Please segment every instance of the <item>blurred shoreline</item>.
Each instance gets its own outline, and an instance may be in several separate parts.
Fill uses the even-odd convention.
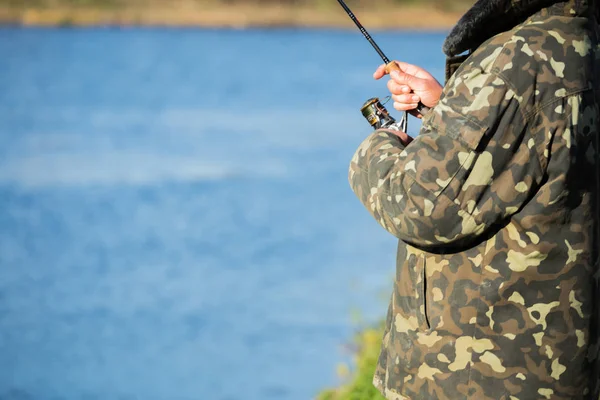
[[[232,28],[236,29],[253,28],[275,28],[282,27],[356,29],[354,24],[341,8],[330,6],[326,7],[283,5],[283,4],[252,6],[244,4],[233,5],[215,5],[200,7],[124,7],[120,8],[98,7],[34,7],[0,6],[0,25],[43,26],[148,26],[183,27]],[[353,10],[364,26],[369,30],[391,30],[395,29],[428,30],[446,30],[451,28],[464,13],[460,11],[445,11],[424,4],[420,6],[388,6]]]

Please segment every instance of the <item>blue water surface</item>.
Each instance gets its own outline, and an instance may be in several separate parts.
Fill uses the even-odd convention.
[[[0,30],[0,369],[0,399],[96,399],[303,400],[313,398],[322,388],[338,384],[336,365],[351,355],[343,349],[359,326],[352,316],[358,310],[367,324],[383,317],[394,268],[395,239],[376,224],[348,188],[347,168],[351,155],[370,130],[358,109],[368,97],[387,95],[385,82],[375,82],[371,75],[381,61],[358,32],[287,30],[65,29],[4,28]],[[443,80],[442,33],[388,32],[373,35],[389,56],[421,65]],[[419,125],[413,118],[410,132],[416,134]]]

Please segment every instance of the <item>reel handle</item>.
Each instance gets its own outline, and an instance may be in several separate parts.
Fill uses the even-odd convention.
[[[386,65],[385,69],[388,74],[393,71],[395,71],[402,72],[396,61],[391,61]],[[419,102],[416,108],[412,111],[415,111],[422,115],[425,115],[430,109],[430,108],[426,106],[421,102]]]

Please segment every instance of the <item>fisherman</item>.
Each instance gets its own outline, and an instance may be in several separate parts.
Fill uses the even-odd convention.
[[[361,145],[352,159],[349,174],[350,186],[379,224],[399,239],[396,275],[374,384],[387,399],[509,400],[566,399],[599,399],[599,213],[600,165],[599,158],[600,56],[597,0],[479,0],[461,19],[445,41],[443,49],[448,57],[444,88],[422,68],[399,62],[400,72],[393,71],[388,85],[398,110],[413,110],[419,101],[428,106],[419,135],[412,140],[405,132],[377,129]],[[376,80],[385,76],[384,65],[375,72]]]

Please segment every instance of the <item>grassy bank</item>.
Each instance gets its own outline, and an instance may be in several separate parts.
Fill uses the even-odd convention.
[[[238,1],[238,2],[210,0],[167,1],[117,0],[0,0],[0,23],[30,26],[150,26],[215,27],[237,28],[258,27],[354,28],[353,24],[335,0],[276,2]],[[415,2],[397,2],[387,1],[351,3],[354,11],[363,24],[370,29],[448,29],[455,24],[470,2],[424,1]]]
[[[363,331],[357,336],[356,341],[355,365],[352,370],[347,366],[340,366],[340,376],[345,379],[346,383],[339,388],[327,390],[320,394],[316,400],[385,400],[372,384],[373,376],[379,355],[383,331],[383,324],[380,327],[367,329]]]

